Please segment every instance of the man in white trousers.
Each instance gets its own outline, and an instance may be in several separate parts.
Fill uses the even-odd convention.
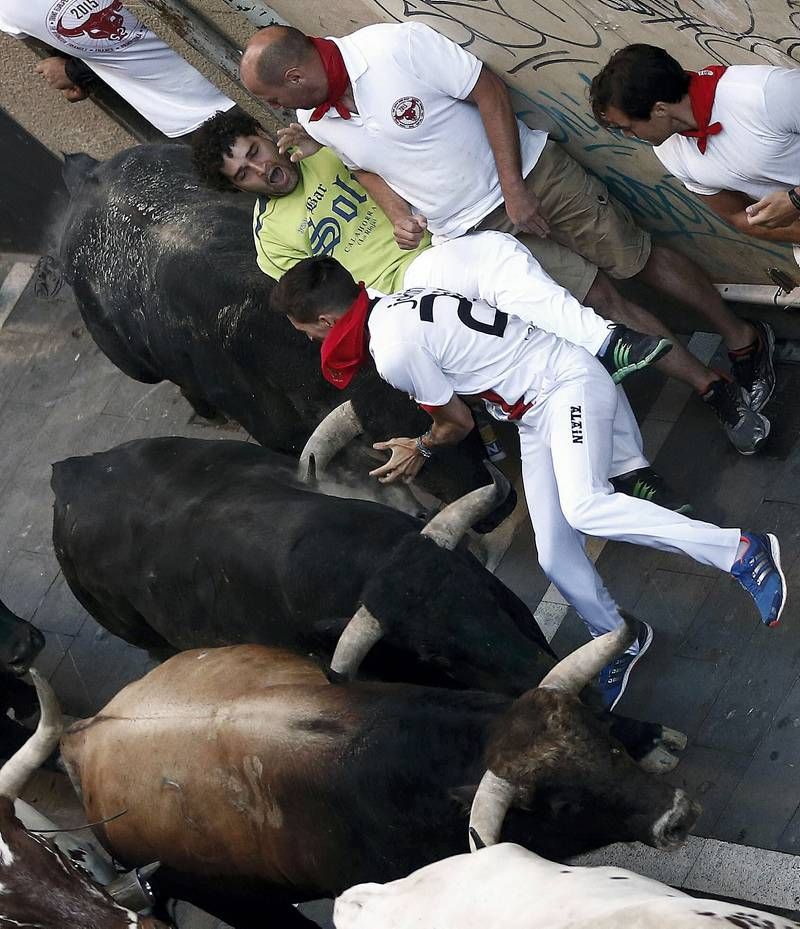
[[[646,501],[616,492],[608,479],[614,458],[613,424],[618,414],[618,393],[604,368],[587,352],[487,304],[440,290],[417,288],[374,300],[335,259],[322,257],[302,260],[275,285],[272,306],[312,339],[321,342],[322,373],[336,386],[346,387],[370,354],[382,379],[412,396],[434,421],[430,430],[418,438],[394,438],[375,446],[392,452],[389,462],[370,473],[382,481],[412,480],[438,447],[459,442],[474,425],[462,397],[483,399],[493,416],[518,423],[525,489],[542,570],[580,614],[593,636],[621,625],[619,610],[584,551],[585,534],[684,554],[732,574],[752,596],[764,625],[777,625],[787,597],[776,536],[725,528],[694,520]],[[632,669],[652,640],[652,628],[640,621],[637,640],[628,652],[602,670],[599,682],[606,707],[613,708],[623,694]]]

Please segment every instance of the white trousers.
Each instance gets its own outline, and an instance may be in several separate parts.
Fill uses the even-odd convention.
[[[614,325],[580,303],[566,290],[554,281],[525,247],[513,236],[499,232],[487,231],[473,233],[439,244],[424,251],[407,268],[404,277],[404,288],[427,287],[444,289],[471,299],[478,299],[531,323],[541,330],[554,334],[597,355],[610,335],[609,327]]]
[[[620,411],[624,398],[597,360],[585,357],[585,364],[578,363],[570,374],[561,373],[553,389],[542,395],[518,423],[525,493],[536,539],[539,561],[546,575],[583,619],[592,634],[597,636],[622,624],[618,608],[585,551],[585,534],[688,555],[701,563],[729,571],[735,559],[741,536],[740,529],[725,529],[681,515],[649,502],[615,492],[608,478],[614,476],[617,459],[632,452],[616,448],[619,422],[625,423],[627,414]]]

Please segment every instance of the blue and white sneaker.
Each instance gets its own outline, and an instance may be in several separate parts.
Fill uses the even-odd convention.
[[[601,670],[597,680],[603,704],[606,710],[612,711],[625,692],[631,672],[637,663],[643,656],[651,645],[653,638],[653,629],[645,622],[637,620],[638,632],[636,640],[631,649],[636,648],[635,652],[627,651],[612,661]]]
[[[785,578],[780,565],[780,548],[776,535],[745,532],[741,538],[748,546],[743,556],[734,563],[730,572],[752,597],[764,624],[770,627],[778,625],[787,597],[787,592]]]

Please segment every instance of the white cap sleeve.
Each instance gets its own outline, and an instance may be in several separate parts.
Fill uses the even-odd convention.
[[[794,68],[790,69],[774,68],[770,72],[764,85],[764,102],[769,128],[779,131],[800,134],[800,69]]]
[[[441,93],[457,99],[464,99],[471,93],[480,75],[482,64],[476,57],[430,27],[420,23],[408,24],[409,45],[409,65],[413,74],[420,80]]]

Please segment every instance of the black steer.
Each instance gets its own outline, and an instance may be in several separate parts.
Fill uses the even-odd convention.
[[[192,172],[188,147],[179,145],[150,145],[129,149],[102,163],[84,155],[68,156],[64,174],[72,198],[60,246],[60,267],[74,291],[86,328],[109,359],[131,378],[148,383],[172,380],[199,414],[209,417],[219,412],[241,424],[263,446],[297,456],[321,419],[342,401],[350,398],[368,443],[399,435],[417,435],[426,430],[431,420],[404,395],[385,384],[370,365],[357,377],[349,391],[339,392],[322,379],[318,349],[281,317],[267,310],[273,281],[257,268],[252,237],[252,198],[201,188]],[[487,482],[482,444],[475,430],[458,448],[445,451],[427,466],[418,483],[446,503]],[[479,528],[489,531],[513,506],[513,491],[504,509]]]
[[[362,604],[379,622],[382,633],[374,638],[373,668],[381,678],[406,679],[423,665],[438,677],[475,687],[523,692],[552,665],[552,652],[526,606],[466,550],[442,548],[418,519],[376,503],[316,493],[294,479],[295,462],[250,443],[170,438],[135,440],[106,452],[59,462],[53,468],[55,551],[72,591],[103,626],[135,645],[161,653],[196,647],[251,642],[280,646],[330,659],[345,627],[359,627]],[[442,525],[452,511],[470,507],[468,501],[451,504],[430,526]],[[474,510],[459,529],[464,533]]]

